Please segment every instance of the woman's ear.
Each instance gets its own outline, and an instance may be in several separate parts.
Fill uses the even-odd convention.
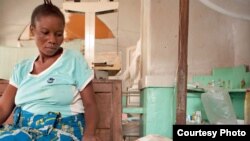
[[[34,31],[35,27],[31,25],[30,26],[30,37],[33,37],[34,35]]]

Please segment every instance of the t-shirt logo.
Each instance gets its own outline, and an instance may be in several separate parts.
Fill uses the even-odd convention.
[[[47,81],[47,83],[53,83],[55,79],[53,78],[49,78]]]

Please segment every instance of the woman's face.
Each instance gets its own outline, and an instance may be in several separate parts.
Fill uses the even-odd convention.
[[[31,31],[34,36],[36,44],[39,50],[40,54],[46,56],[50,56],[50,57],[56,54],[56,53],[59,49],[61,44],[62,44],[64,38],[63,34],[64,30],[64,24],[62,20],[62,19],[59,18],[51,15],[52,16],[42,16],[35,21],[35,26],[31,26]]]

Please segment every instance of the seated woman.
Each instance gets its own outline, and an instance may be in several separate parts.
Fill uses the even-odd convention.
[[[4,140],[8,141],[13,140],[23,140],[27,141],[36,140],[45,140],[52,141],[50,140],[70,141],[74,140],[91,141],[100,141],[95,135],[95,133],[98,117],[97,108],[94,96],[92,82],[93,76],[93,71],[89,68],[87,63],[83,56],[80,52],[62,48],[61,45],[64,39],[63,32],[64,34],[65,21],[64,16],[58,7],[52,4],[51,1],[45,0],[44,3],[36,7],[32,13],[30,30],[34,37],[39,53],[36,57],[25,60],[22,61],[15,66],[7,87],[0,100],[0,125],[2,125],[10,115],[14,108],[14,120],[13,125],[0,127],[0,141]]]

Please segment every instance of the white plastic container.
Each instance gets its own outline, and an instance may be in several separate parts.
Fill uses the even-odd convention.
[[[201,100],[203,104],[204,108],[210,124],[237,124],[237,120],[235,112],[233,108],[232,102],[228,92],[225,89],[217,87],[212,87],[207,90],[207,92],[201,95]]]

